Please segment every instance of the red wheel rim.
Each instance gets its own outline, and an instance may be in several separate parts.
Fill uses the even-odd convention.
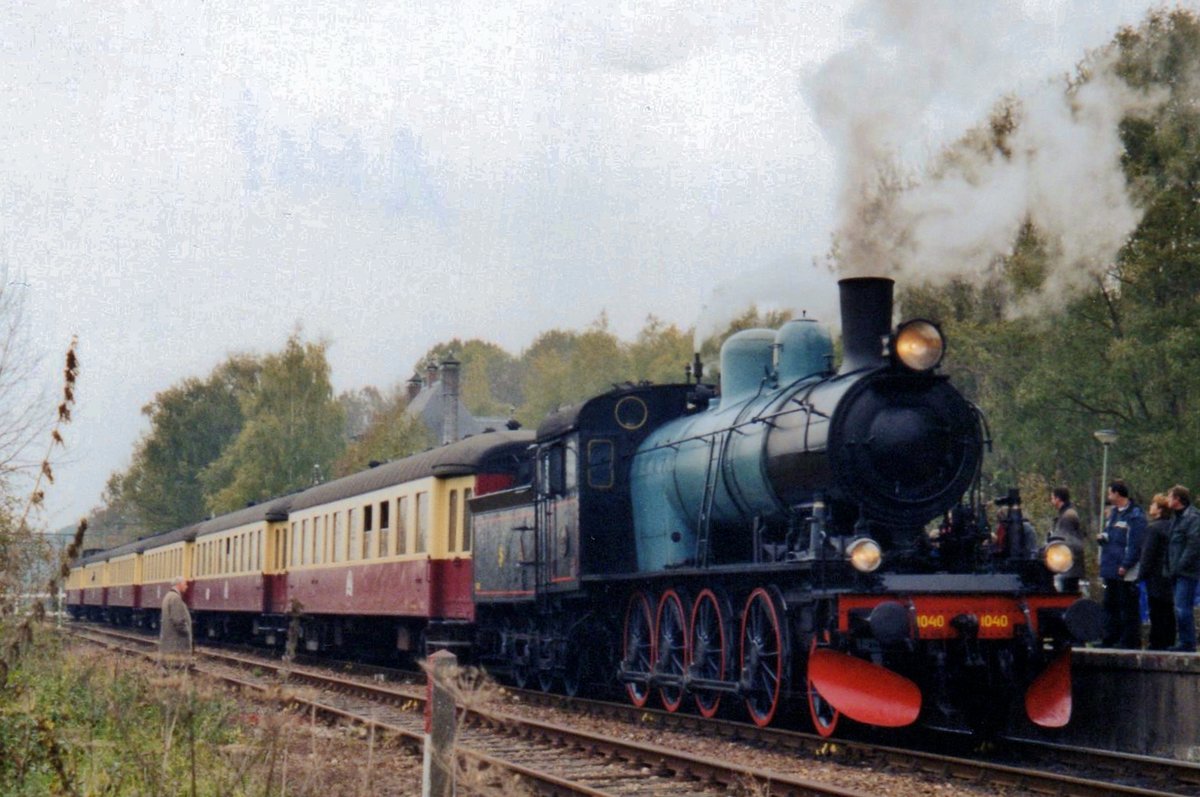
[[[652,653],[652,628],[649,604],[643,592],[635,592],[630,598],[625,617],[623,639],[623,662],[627,670],[638,673],[649,673]],[[639,708],[645,705],[649,696],[648,680],[644,682],[629,682],[625,684],[626,691],[632,704]]]
[[[697,677],[714,680],[724,680],[726,674],[727,644],[724,621],[720,603],[712,590],[704,589],[697,597],[691,613],[689,639],[689,666]],[[712,718],[720,706],[720,693],[697,691],[694,697],[699,713],[706,718]]]
[[[661,596],[656,613],[654,643],[651,658],[658,673],[683,677],[688,657],[688,641],[681,598],[674,589],[669,589]],[[683,690],[681,686],[664,686],[659,689],[660,696],[665,709],[670,712],[677,711],[683,700]]]
[[[835,732],[840,719],[840,712],[825,700],[816,689],[812,682],[811,676],[806,675],[807,699],[811,720],[815,730],[820,736],[827,738]],[[810,654],[817,649],[817,642],[815,637],[810,647]]]
[[[749,685],[750,691],[744,700],[753,723],[761,727],[769,725],[777,711],[782,690],[783,664],[783,648],[781,628],[774,600],[764,588],[757,588],[748,597],[742,617],[740,656],[743,678]]]

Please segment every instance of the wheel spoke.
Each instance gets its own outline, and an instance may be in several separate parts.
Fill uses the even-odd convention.
[[[723,612],[721,607],[728,604],[721,603],[711,590],[704,590],[697,598],[692,613],[690,637],[691,641],[689,665],[693,673],[700,678],[712,680],[722,680],[726,677],[725,669],[727,658],[726,633],[728,611]],[[715,716],[720,703],[720,694],[700,689],[695,692],[696,707],[703,717]]]
[[[624,635],[623,665],[628,672],[647,675],[650,669],[653,641],[649,603],[643,592],[635,592],[630,598],[626,613]],[[626,690],[631,702],[638,707],[644,706],[649,696],[649,689],[647,681],[626,682]]]
[[[753,591],[747,600],[742,619],[741,652],[741,664],[745,681],[750,690],[745,699],[746,705],[753,721],[761,727],[769,724],[776,713],[782,692],[783,652],[781,623],[775,600],[768,591],[758,588]]]

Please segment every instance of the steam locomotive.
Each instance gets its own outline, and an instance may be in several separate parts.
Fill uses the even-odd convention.
[[[1006,551],[990,545],[979,487],[984,438],[980,414],[937,370],[945,346],[938,326],[919,318],[892,328],[892,281],[865,277],[840,282],[844,357],[835,373],[830,335],[810,319],[792,320],[777,331],[747,330],[730,337],[722,347],[720,396],[697,385],[628,386],[554,414],[538,428],[533,483],[473,500],[476,609],[480,657],[515,679],[574,690],[598,673],[615,675],[634,705],[645,705],[655,696],[671,712],[690,700],[704,717],[716,714],[723,700],[741,701],[755,723],[766,726],[785,707],[805,703],[820,734],[832,735],[842,715],[868,725],[896,727],[915,723],[981,731],[1012,719],[995,710],[1023,701],[1028,718],[1040,726],[1059,727],[1070,719],[1070,645],[1099,635],[1099,608],[1094,602],[1053,591],[1053,575],[1072,563],[1065,545],[1016,545],[1023,528],[1014,525]]]
[[[851,278],[840,283],[843,355],[835,372],[832,338],[814,321],[798,318],[775,330],[743,330],[722,347],[720,392],[705,384],[699,360],[687,384],[622,386],[548,416],[536,431],[491,431],[262,504],[88,556],[73,565],[67,600],[72,615],[155,627],[159,600],[176,575],[191,580],[186,596],[201,637],[251,637],[277,645],[298,621],[300,642],[308,649],[382,647],[416,656],[449,648],[520,685],[576,692],[602,684],[617,685],[637,707],[655,700],[670,712],[692,707],[706,718],[742,706],[756,724],[769,725],[782,711],[805,706],[818,733],[832,735],[843,717],[882,728],[921,724],[979,731],[1022,720],[1012,706],[1040,726],[1059,727],[1071,718],[1070,646],[1100,636],[1099,607],[1092,601],[1054,592],[1052,577],[1072,564],[1066,545],[1023,546],[1019,511],[1012,511],[1006,549],[991,545],[979,485],[985,443],[981,415],[938,371],[945,345],[937,325],[919,318],[892,328],[892,281]]]

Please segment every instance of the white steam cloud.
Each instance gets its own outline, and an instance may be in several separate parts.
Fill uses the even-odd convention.
[[[1121,165],[1122,146],[1118,125],[1125,115],[1147,111],[1163,98],[1133,91],[1113,73],[1111,52],[1095,51],[1084,61],[1092,79],[1071,89],[1065,75],[1028,87],[1007,85],[1013,40],[1045,36],[1045,27],[1023,16],[1015,4],[929,4],[915,0],[862,2],[855,17],[867,26],[863,39],[827,61],[807,82],[808,95],[819,123],[839,158],[838,220],[834,240],[842,276],[881,275],[932,279],[983,274],[1011,249],[1022,225],[1032,221],[1051,256],[1045,288],[1049,294],[1077,286],[1106,270],[1141,218],[1130,199]],[[952,109],[973,113],[964,123],[979,125],[1003,98],[1016,124],[1000,149],[979,129],[968,135],[948,130],[957,142],[919,171],[911,166],[930,130],[954,120]]]

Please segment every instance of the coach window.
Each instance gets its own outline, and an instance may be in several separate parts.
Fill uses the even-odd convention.
[[[396,524],[396,554],[406,554],[409,548],[408,539],[409,515],[408,511],[409,503],[407,496],[402,496],[397,499]]]
[[[613,443],[609,440],[592,440],[588,442],[587,453],[588,484],[590,488],[607,489],[612,487],[614,482],[613,451]]]
[[[458,490],[450,490],[449,495],[448,507],[447,540],[448,552],[452,553],[456,551],[456,547],[459,543],[458,530]]]
[[[425,553],[427,549],[427,539],[430,517],[429,496],[427,492],[418,492],[416,496],[416,503],[415,508],[416,512],[414,552],[418,554]]]
[[[325,518],[319,516],[312,519],[312,564],[319,564],[325,561]]]
[[[232,567],[232,541],[230,537],[225,538],[224,555],[221,567],[221,573],[225,574],[229,573]]]
[[[463,517],[462,540],[461,550],[465,553],[470,553],[472,544],[472,517],[469,511],[469,502],[472,498],[473,490],[470,488],[465,488],[463,496]]]
[[[332,520],[334,523],[334,530],[331,534],[332,539],[331,544],[334,548],[329,558],[329,562],[341,562],[346,554],[346,529],[342,528],[342,513],[334,513]]]
[[[390,542],[389,538],[390,526],[390,519],[389,515],[390,501],[384,501],[379,503],[379,546],[378,557],[385,557],[390,555]]]
[[[361,543],[361,555],[364,560],[372,557],[372,545],[374,538],[374,530],[373,526],[374,514],[374,504],[368,504],[363,506],[363,525]]]

